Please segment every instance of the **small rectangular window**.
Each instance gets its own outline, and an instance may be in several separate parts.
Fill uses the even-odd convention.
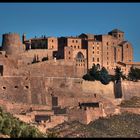
[[[99,58],[97,58],[97,62],[99,62]]]

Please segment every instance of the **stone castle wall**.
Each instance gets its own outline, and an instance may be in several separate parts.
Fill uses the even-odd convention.
[[[114,98],[114,86],[113,82],[111,82],[107,85],[100,84],[102,83],[99,81],[93,81],[95,82],[87,81],[83,81],[82,86],[83,91],[97,94],[98,96],[98,94],[104,97],[110,98]]]
[[[3,50],[7,52],[5,53],[11,55],[12,54],[13,55],[17,55],[19,53],[24,52],[22,51],[26,48],[23,47],[25,47],[20,40],[20,38],[19,34],[15,33],[11,33],[7,34],[3,34],[2,47]]]
[[[134,96],[138,96],[139,98],[140,94],[140,81],[138,82],[127,81],[123,81],[122,84],[122,88],[123,98],[125,99],[129,99]]]
[[[70,106],[77,106],[79,101],[80,102],[93,102],[97,100],[98,96],[104,98],[111,100],[115,99],[114,92],[114,87],[112,82],[111,81],[108,85],[104,85],[97,81],[92,82],[81,80],[83,79],[77,78],[55,77],[51,77],[31,76],[32,77],[24,76],[3,76],[5,77],[0,77],[0,99],[2,99],[13,102],[21,103],[34,104],[47,105],[51,106],[52,102],[52,94],[57,97],[58,97],[58,106],[63,106],[61,107]],[[133,96],[140,96],[139,90],[140,84],[140,82],[139,82],[122,81],[122,91],[123,99],[129,99]],[[95,93],[97,97],[95,99]]]

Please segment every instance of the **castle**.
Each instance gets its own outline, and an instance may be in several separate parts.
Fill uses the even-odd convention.
[[[113,74],[116,67],[117,66],[121,67],[123,73],[127,75],[131,66],[138,67],[140,67],[140,63],[133,62],[133,49],[132,44],[124,39],[124,32],[117,29],[115,29],[104,35],[85,34],[83,33],[78,36],[74,37],[49,37],[43,36],[40,38],[34,37],[36,38],[26,39],[26,34],[23,34],[22,38],[22,42],[20,41],[20,37],[18,34],[14,33],[3,34],[3,37],[1,50],[1,54],[3,54],[11,56],[12,58],[16,58],[18,65],[21,64],[28,65],[32,64],[33,61],[41,61],[46,58],[48,60],[52,61],[52,60],[56,61],[58,60],[63,61],[66,65],[71,63],[72,66],[76,68],[73,71],[73,77],[82,77],[87,71],[89,69],[95,64],[100,68],[105,67],[109,72],[109,73]]]
[[[133,62],[133,49],[131,43],[124,40],[124,32],[117,29],[114,29],[106,35],[81,34],[81,35],[74,37],[47,37],[43,36],[40,38],[34,37],[36,38],[27,39],[25,34],[22,35],[22,42],[18,33],[11,33],[3,34],[1,50],[0,51],[0,105],[6,106],[6,109],[10,112],[20,114],[21,110],[28,111],[30,107],[35,110],[28,114],[35,116],[36,110],[34,108],[41,111],[43,108],[43,112],[39,112],[39,114],[45,112],[52,120],[59,122],[69,118],[70,120],[77,119],[81,119],[81,123],[86,117],[87,119],[83,121],[89,123],[93,118],[97,118],[104,115],[104,108],[106,114],[112,114],[108,111],[114,112],[115,108],[114,106],[123,99],[129,99],[133,96],[139,96],[139,88],[140,84],[139,82],[125,81],[121,81],[121,84],[116,86],[112,81],[108,85],[104,85],[97,81],[92,82],[83,80],[82,77],[95,63],[100,68],[104,67],[108,70],[110,74],[114,74],[114,69],[117,66],[121,67],[122,71],[127,75],[131,66],[140,68],[140,62]],[[84,104],[84,107],[73,108],[72,107],[77,107],[79,102],[82,104],[92,102],[91,107],[88,108],[89,104]],[[67,116],[63,115],[59,116],[60,114],[64,114],[66,108],[68,108]],[[121,93],[120,97],[116,99],[117,93]],[[99,104],[96,108],[94,107],[95,103]]]

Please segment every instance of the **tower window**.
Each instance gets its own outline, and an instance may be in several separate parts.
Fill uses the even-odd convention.
[[[128,45],[127,43],[127,47],[128,49]]]
[[[70,55],[70,50],[69,53]]]
[[[94,55],[94,50],[93,53]]]
[[[97,62],[99,62],[99,58],[97,58]]]
[[[108,47],[109,43],[109,42],[106,43]]]
[[[94,61],[94,56],[93,58],[93,63]]]

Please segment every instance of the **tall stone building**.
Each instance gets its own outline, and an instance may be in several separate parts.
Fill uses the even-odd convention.
[[[30,65],[31,64],[32,65],[33,60],[36,59],[41,62],[44,57],[48,57],[48,61],[56,60],[54,61],[64,61],[61,63],[65,63],[65,65],[69,65],[71,63],[73,68],[72,68],[75,74],[73,75],[80,77],[87,72],[88,69],[92,68],[93,65],[98,65],[99,68],[105,67],[112,75],[116,66],[122,67],[123,73],[127,75],[131,66],[139,67],[137,66],[139,66],[138,62],[137,64],[133,62],[133,48],[131,43],[125,40],[124,36],[124,32],[117,29],[115,29],[103,35],[87,34],[83,33],[78,36],[74,37],[70,36],[71,37],[49,37],[43,36],[40,38],[34,37],[36,38],[26,39],[26,34],[23,34],[22,39],[22,41],[20,41],[20,36],[17,34],[13,33],[5,34],[3,35],[2,48],[1,54],[5,54],[10,56],[11,57],[16,57],[16,60],[18,64]]]

